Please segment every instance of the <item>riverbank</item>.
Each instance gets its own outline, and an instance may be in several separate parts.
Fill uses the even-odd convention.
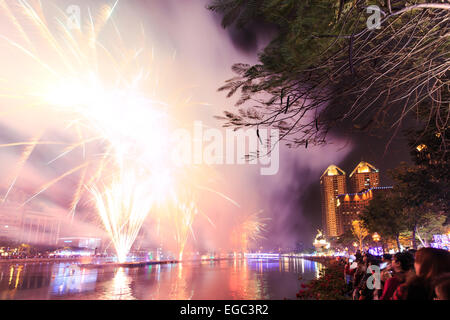
[[[321,263],[324,267],[320,272],[318,278],[313,280],[306,284],[301,284],[301,290],[296,294],[298,300],[346,300],[350,299],[345,294],[345,288],[346,286],[344,278],[344,265],[338,261],[335,257],[304,257],[304,259]]]
[[[27,263],[39,263],[56,262],[54,263],[63,262],[80,262],[87,259],[84,257],[79,257],[75,258],[35,258],[15,259],[0,259],[0,264],[8,264]]]
[[[307,260],[313,261],[326,265],[335,261],[337,261],[336,258],[337,257],[323,256],[303,256],[300,258]]]

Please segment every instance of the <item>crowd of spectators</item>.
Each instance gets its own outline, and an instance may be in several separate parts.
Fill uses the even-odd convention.
[[[362,254],[358,251],[355,255],[345,260],[344,276],[346,283],[346,294],[355,300],[449,300],[450,294],[450,252],[441,249],[431,248],[422,248],[418,250],[409,250],[397,253],[393,255],[385,254],[381,257],[374,256],[367,253]]]

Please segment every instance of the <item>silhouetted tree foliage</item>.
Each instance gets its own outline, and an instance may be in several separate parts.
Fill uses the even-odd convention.
[[[339,236],[336,242],[342,246],[350,248],[352,248],[354,242],[359,240],[357,239],[358,238],[354,235],[352,230],[350,229],[349,229]]]
[[[394,238],[398,241],[400,233],[411,235],[414,247],[416,247],[416,237],[424,245],[428,244],[432,235],[443,231],[443,225],[448,215],[450,173],[448,164],[449,162],[447,148],[442,144],[441,134],[434,125],[430,125],[427,130],[409,131],[407,135],[413,164],[404,163],[389,172],[394,181],[394,189],[390,192],[376,195],[362,215],[362,219],[370,232],[379,232],[383,237]]]
[[[228,27],[234,24],[238,27],[243,27],[257,19],[277,26],[278,34],[259,55],[260,64],[252,65],[237,63],[232,68],[237,75],[218,90],[228,91],[228,98],[239,92],[238,112],[225,112],[224,125],[239,128],[253,126],[257,127],[270,126],[278,128],[289,146],[306,146],[310,143],[323,144],[330,129],[349,119],[353,122],[355,129],[362,130],[383,127],[395,128],[394,136],[408,115],[413,115],[425,123],[423,130],[427,131],[431,125],[440,135],[440,143],[446,146],[448,142],[446,132],[450,115],[449,104],[449,88],[450,40],[450,3],[439,0],[265,0],[213,0],[208,8],[223,15],[222,26]],[[377,4],[381,10],[381,27],[377,29],[367,28],[367,6]]]
[[[400,251],[400,246],[399,239],[400,233],[407,229],[407,216],[402,205],[402,201],[397,193],[388,191],[383,193],[377,193],[362,213],[361,218],[370,233],[376,233],[380,234],[382,241],[395,240]]]

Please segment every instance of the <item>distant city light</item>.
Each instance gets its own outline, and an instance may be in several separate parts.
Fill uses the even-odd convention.
[[[425,144],[421,144],[417,146],[416,149],[417,151],[421,152],[421,151],[426,149],[427,147]]]
[[[375,242],[376,242],[380,241],[380,237],[381,238],[379,234],[375,232],[372,237]]]
[[[440,249],[449,250],[450,250],[450,237],[446,234],[442,234],[444,235],[433,235],[433,239],[434,241],[435,242],[431,243],[431,247]]]
[[[376,256],[380,256],[383,255],[383,251],[382,247],[372,247],[370,248],[369,248],[368,252],[372,255]]]

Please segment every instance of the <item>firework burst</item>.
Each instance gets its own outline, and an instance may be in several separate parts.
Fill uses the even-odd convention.
[[[248,250],[250,242],[260,240],[265,238],[263,234],[267,231],[266,229],[267,221],[270,219],[261,217],[262,210],[259,211],[251,214],[241,216],[236,222],[235,226],[232,231],[231,236],[232,244],[235,250],[242,251],[244,252]]]
[[[195,217],[198,213],[196,202],[193,200],[184,202],[182,201],[177,201],[172,212],[172,217],[174,224],[174,234],[177,245],[178,257],[179,261],[183,259],[183,255],[189,235],[190,233],[195,241],[195,236],[192,227]]]
[[[172,171],[166,159],[169,143],[167,106],[147,93],[156,90],[144,87],[150,83],[154,83],[147,61],[153,61],[153,51],[144,46],[132,51],[126,46],[113,18],[117,2],[112,6],[103,6],[95,18],[89,10],[89,24],[80,30],[69,29],[65,22],[69,19],[61,12],[56,18],[55,31],[51,27],[45,17],[43,8],[39,2],[18,1],[15,5],[9,5],[2,0],[0,4],[0,14],[18,34],[17,40],[0,33],[0,40],[15,50],[38,70],[39,80],[32,83],[24,83],[15,91],[13,87],[0,95],[9,99],[19,100],[21,105],[42,112],[54,112],[68,119],[64,127],[73,131],[77,139],[75,143],[67,144],[60,154],[47,163],[51,164],[79,149],[83,151],[84,161],[43,185],[27,202],[33,199],[66,177],[78,173],[80,177],[72,199],[70,211],[73,217],[78,204],[87,190],[94,199],[96,207],[104,226],[111,238],[120,261],[124,261],[144,221],[153,205],[164,201],[171,189]],[[37,146],[43,144],[65,144],[60,142],[41,141],[41,132],[30,142],[8,144],[0,147],[26,146],[11,178],[9,188],[3,199],[11,192],[23,167]],[[102,144],[102,153],[85,154],[89,144]],[[109,25],[111,31],[101,40],[104,29]],[[114,43],[113,50],[109,50],[106,43]]]
[[[2,68],[0,96],[2,108],[0,114],[4,117],[14,114],[19,119],[25,115],[46,115],[46,123],[38,124],[39,129],[34,131],[30,140],[3,144],[0,148],[23,148],[21,156],[9,178],[7,191],[2,198],[3,202],[13,190],[24,167],[38,147],[44,146],[58,148],[58,153],[48,159],[47,165],[53,165],[81,151],[82,159],[72,160],[70,168],[40,185],[26,202],[31,201],[68,177],[78,177],[70,203],[69,213],[73,219],[82,199],[92,199],[103,226],[108,233],[116,250],[119,261],[124,261],[149,213],[153,215],[154,220],[163,222],[173,227],[169,231],[176,240],[178,256],[181,260],[190,236],[195,240],[193,225],[195,219],[200,212],[195,197],[184,190],[200,190],[214,193],[239,207],[235,201],[218,191],[199,185],[198,171],[173,166],[169,159],[171,142],[169,130],[173,120],[170,113],[180,99],[168,96],[158,96],[160,82],[159,69],[164,63],[156,61],[154,49],[146,44],[146,36],[142,28],[141,36],[133,35],[139,45],[135,48],[131,48],[128,37],[124,38],[114,18],[119,3],[102,6],[94,16],[89,8],[87,23],[79,29],[70,29],[66,23],[68,18],[63,11],[57,8],[50,21],[40,1],[18,1],[13,4],[0,0],[0,30],[11,30],[7,33],[0,32],[0,45],[7,48],[12,55],[27,71],[27,77],[20,76],[15,69]],[[241,222],[240,232],[244,232],[246,239],[253,239],[264,227],[262,220],[253,216]],[[63,130],[70,139],[61,140],[44,138],[47,126]],[[201,173],[209,177],[209,171]],[[161,207],[172,208],[165,211]]]

